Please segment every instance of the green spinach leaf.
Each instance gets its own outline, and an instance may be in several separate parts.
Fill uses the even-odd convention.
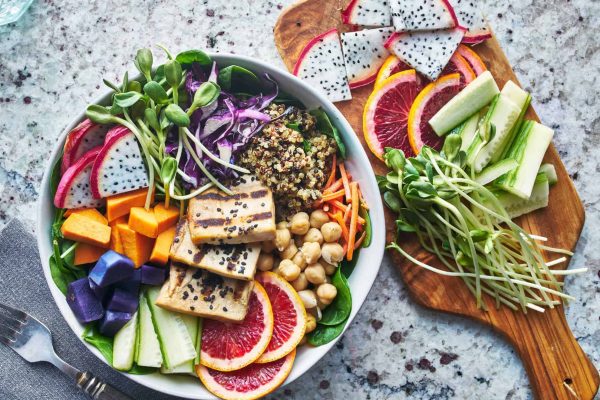
[[[177,61],[182,65],[188,65],[194,63],[198,63],[203,66],[208,66],[212,65],[212,59],[204,52],[200,50],[188,50],[178,54],[176,57],[176,61]]]
[[[347,322],[347,319],[338,325],[330,326],[318,324],[315,330],[307,335],[307,339],[310,344],[314,346],[320,346],[328,343],[336,339],[342,332]]]
[[[257,76],[252,72],[242,67],[235,65],[231,65],[220,70],[218,76],[218,83],[221,88],[226,91],[241,91],[256,92],[257,86],[259,86],[260,82]]]
[[[323,310],[322,318],[318,323],[322,325],[332,326],[340,324],[345,321],[349,317],[352,307],[352,299],[350,289],[346,277],[342,274],[341,267],[338,267],[332,279],[332,284],[337,288],[337,294],[333,302]]]
[[[339,270],[340,268],[342,274],[347,278],[349,278],[353,271],[354,270],[359,258],[360,254],[360,252],[356,252],[353,257],[351,261],[346,260],[344,257],[344,260],[340,263]]]
[[[338,149],[338,151],[342,159],[346,159],[347,155],[346,147],[342,139],[338,129],[331,123],[331,121],[325,111],[320,108],[315,109],[310,112],[315,118],[317,129],[321,132],[335,139]]]

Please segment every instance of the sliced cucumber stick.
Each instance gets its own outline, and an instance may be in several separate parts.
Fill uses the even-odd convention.
[[[499,93],[499,89],[489,71],[485,71],[468,85],[445,105],[430,119],[429,123],[438,136],[444,135],[474,114],[490,103],[494,97]]]
[[[460,135],[462,140],[461,149],[466,152],[473,141],[475,137],[477,130],[478,125],[481,117],[481,113],[479,112],[473,115],[462,124],[459,129],[455,132]]]
[[[558,181],[558,179],[556,171],[554,165],[549,163],[546,163],[541,165],[539,172],[545,174],[547,178],[550,185],[555,185]]]
[[[147,292],[147,302],[151,312],[153,321],[158,337],[163,357],[163,364],[168,370],[196,358],[196,352],[194,346],[194,342],[188,333],[187,328],[183,320],[179,314],[163,309],[154,304],[159,293],[159,288],[149,288]]]
[[[136,362],[138,366],[157,367],[161,367],[163,359],[159,341],[154,326],[150,309],[145,294],[142,294],[140,299],[139,312],[138,337],[138,344],[136,354]]]
[[[476,173],[480,172],[488,165],[492,158],[497,152],[501,153],[507,137],[517,122],[521,112],[521,110],[514,102],[504,95],[500,94],[494,108],[489,116],[489,123],[495,126],[495,135],[490,142],[486,144],[477,153],[473,167]]]
[[[531,96],[512,81],[508,81],[500,92],[512,101],[522,110],[517,121],[501,146],[503,152],[497,152],[492,155],[491,163],[495,163],[500,160],[506,158],[510,147],[516,135],[519,131],[527,110],[531,101]]]
[[[487,167],[478,175],[474,178],[476,182],[482,185],[486,185],[514,169],[518,166],[517,160],[509,159],[505,159]]]
[[[123,371],[129,371],[133,366],[134,358],[136,351],[136,345],[138,312],[136,312],[128,323],[124,325],[119,332],[115,335],[113,345],[113,367],[118,370]]]
[[[553,130],[545,126],[533,121],[525,121],[521,130],[515,139],[508,154],[509,157],[515,159],[520,165],[510,172],[498,179],[497,186],[523,199],[529,199],[544,155],[553,137]]]
[[[163,367],[161,369],[161,373],[166,374],[190,374],[195,375],[195,369],[194,371],[195,362],[199,349],[200,348],[196,347],[196,357],[193,359],[170,369]],[[199,318],[192,316],[181,314],[180,315],[187,329],[189,335],[195,343],[197,343],[198,329],[198,322]]]
[[[525,200],[511,193],[503,192],[497,194],[498,199],[505,208],[511,219],[515,218],[541,208],[547,207],[549,198],[549,181],[543,172],[537,175],[537,176],[529,199]]]

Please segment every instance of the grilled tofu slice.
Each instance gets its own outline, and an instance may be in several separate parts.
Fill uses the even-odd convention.
[[[205,244],[198,246],[192,242],[187,219],[181,219],[177,226],[176,234],[170,250],[170,259],[174,261],[198,268],[204,269],[222,276],[235,279],[250,280],[254,278],[257,263],[261,248],[261,244],[233,244],[211,245]]]
[[[190,200],[188,210],[189,229],[193,243],[198,244],[229,244],[250,243],[273,239],[275,235],[275,210],[272,192],[255,177],[250,175],[244,175],[233,182],[230,188],[234,194],[228,195],[216,189],[210,189]]]
[[[201,269],[189,267],[172,262],[169,279],[163,285],[156,301],[156,305],[165,309],[186,314],[229,322],[240,322],[245,318],[248,308],[250,294],[254,285],[254,281],[245,281],[225,278]]]

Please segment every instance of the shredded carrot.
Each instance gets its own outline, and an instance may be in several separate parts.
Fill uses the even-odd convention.
[[[342,237],[343,235],[345,241],[348,242],[349,237],[348,234],[348,230],[345,223],[344,224],[343,218],[341,212],[337,212],[335,213],[328,213],[329,217],[337,222],[341,226],[342,232]]]
[[[337,208],[344,212],[347,210],[348,206],[344,204],[337,200],[333,200],[335,201],[330,201],[330,203],[332,206]],[[362,218],[359,214],[358,219],[358,224],[360,225],[364,225],[366,222],[364,218]]]
[[[347,260],[351,262],[353,255],[355,242],[356,238],[356,234],[358,214],[359,208],[358,189],[358,185],[355,181],[350,184],[351,188],[351,197],[352,213],[350,221],[349,237],[348,241],[348,245]]]
[[[352,207],[351,205],[347,207],[344,213],[344,217],[343,217],[345,225],[346,224],[347,224],[352,211]]]
[[[342,177],[331,184],[330,186],[323,190],[323,194],[333,193],[334,192],[340,189],[343,186]]]
[[[335,181],[335,177],[337,170],[337,158],[335,152],[333,156],[332,169],[330,175],[325,186],[325,188],[328,188]]]
[[[328,194],[324,195],[321,199],[321,202],[324,202],[341,198],[345,195],[345,191],[341,190],[330,194]]]
[[[366,232],[363,232],[362,234],[356,242],[354,246],[356,249],[360,248],[360,247],[366,236]]]
[[[343,163],[342,162],[339,166],[340,171],[344,188],[346,200],[346,202],[350,202],[351,198],[350,186],[347,171],[346,173],[345,167]]]

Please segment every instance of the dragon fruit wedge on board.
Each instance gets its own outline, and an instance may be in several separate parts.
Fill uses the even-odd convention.
[[[91,188],[93,196],[98,199],[142,188],[148,187],[147,169],[142,158],[137,140],[132,132],[124,129],[121,133],[111,135],[108,140],[106,140],[93,165],[90,178]]]
[[[324,33],[313,38],[304,48],[293,70],[293,74],[302,79],[312,86],[318,88],[333,102],[348,100],[352,98],[349,85],[347,80],[344,59],[337,29],[332,29]]]
[[[386,59],[389,55],[389,51],[383,45],[395,30],[391,27],[370,29],[352,32],[342,33],[341,39],[348,80],[350,88],[355,88],[370,84],[375,80],[378,72]]]
[[[460,25],[468,29],[463,39],[463,43],[476,44],[491,38],[491,32],[476,1],[472,0],[449,0],[457,16]]]
[[[391,25],[391,10],[389,4],[389,0],[352,0],[342,12],[342,20],[344,24],[368,27],[386,27]]]
[[[62,176],[57,188],[54,199],[54,205],[58,208],[93,208],[102,206],[104,203],[103,199],[94,199],[90,186],[90,177],[93,163],[103,147],[99,146],[82,155],[78,161],[69,167]]]
[[[67,169],[81,158],[85,153],[94,148],[103,144],[108,127],[103,125],[94,124],[90,119],[86,119],[70,131],[66,138],[63,150],[63,156],[61,166],[61,173],[64,174]]]
[[[458,21],[453,8],[447,0],[390,0],[393,21],[396,31],[414,31],[444,29],[453,28],[458,26]]]
[[[386,48],[399,58],[432,81],[437,79],[458,47],[465,33],[465,29],[461,27],[452,29],[429,31],[408,32],[392,34],[385,44]]]

